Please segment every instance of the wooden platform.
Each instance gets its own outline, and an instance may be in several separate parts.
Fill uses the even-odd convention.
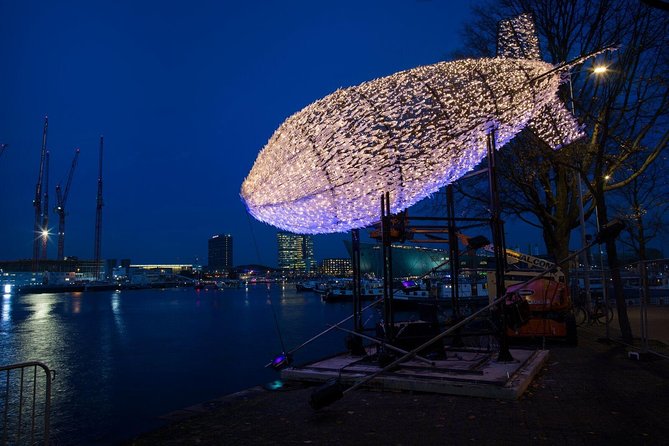
[[[382,390],[400,390],[461,395],[512,400],[520,397],[548,358],[548,350],[531,350],[511,349],[513,362],[496,362],[497,352],[477,350],[447,350],[445,359],[436,360],[431,364],[414,359],[401,364],[393,371],[384,372],[367,383],[365,387]],[[324,382],[338,377],[343,385],[350,385],[382,369],[375,359],[374,352],[368,350],[369,356],[365,357],[342,354],[299,366],[284,369],[281,373],[282,379],[309,382]]]

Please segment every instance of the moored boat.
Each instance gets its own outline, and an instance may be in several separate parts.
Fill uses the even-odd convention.
[[[296,283],[296,290],[299,291],[314,291],[317,285],[316,281],[310,280],[306,281]]]

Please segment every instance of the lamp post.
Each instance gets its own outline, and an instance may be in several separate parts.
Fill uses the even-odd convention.
[[[601,276],[602,286],[602,297],[604,301],[605,315],[606,339],[608,340],[610,337],[610,331],[608,315],[609,313],[608,287],[607,285],[606,276],[604,268],[602,244],[598,244],[599,254],[599,259]],[[598,206],[595,206],[596,222],[597,232],[600,233],[600,227],[598,210]],[[609,180],[611,176],[607,175],[603,177],[605,182]]]
[[[581,238],[581,243],[582,247],[587,246],[586,233],[583,202],[581,171],[577,172],[577,183],[579,199],[579,219]],[[591,307],[590,267],[588,256],[588,252],[584,250],[583,257],[583,267],[585,271],[584,278],[584,283],[586,304],[586,308],[589,314]],[[573,91],[573,86],[570,71],[568,80],[569,82],[569,92],[572,111],[572,115],[576,116],[575,109]],[[593,68],[592,73],[596,75],[600,75],[606,73],[608,67],[600,65]],[[600,248],[600,265],[602,261],[601,248]],[[599,232],[599,222],[597,216],[597,229]],[[608,336],[608,319],[607,321],[607,338]],[[608,303],[606,303],[607,307],[606,310],[608,316]],[[597,208],[595,205],[595,210],[597,214]],[[604,296],[606,296],[606,291],[604,290]],[[602,266],[602,275],[603,273],[603,264]],[[603,289],[605,289],[604,282]],[[580,293],[580,285],[579,290]]]
[[[577,183],[579,199],[579,218],[581,238],[581,244],[582,248],[587,246],[585,223],[584,214],[583,203],[582,186],[581,173],[577,171]],[[587,312],[589,313],[591,309],[591,304],[590,273],[590,268],[588,256],[588,251],[583,251],[583,269],[585,270],[584,281],[586,308]],[[571,72],[569,75],[569,90],[572,113],[575,117],[575,110],[573,92],[573,87],[571,79]],[[580,292],[580,286],[577,282],[579,294]]]

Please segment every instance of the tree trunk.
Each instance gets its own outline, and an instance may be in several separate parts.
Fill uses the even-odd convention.
[[[557,263],[568,257],[570,253],[568,247],[569,246],[570,234],[555,230],[551,231],[544,230],[543,233],[544,242],[546,243],[547,252],[553,254],[555,262]],[[564,272],[568,273],[570,265],[565,264],[563,265],[559,265]]]
[[[623,285],[619,267],[616,243],[614,239],[608,239],[606,243],[607,256],[608,264],[611,274],[613,290],[622,338],[625,342],[632,343],[632,335],[623,289]],[[598,201],[598,208],[599,226],[601,230],[607,222],[606,208],[604,194],[602,194]],[[604,282],[603,287],[608,286]]]

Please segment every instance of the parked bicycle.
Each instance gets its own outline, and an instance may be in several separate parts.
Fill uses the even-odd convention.
[[[577,327],[587,324],[601,324],[610,323],[613,319],[614,315],[613,311],[613,307],[610,303],[608,307],[602,298],[597,298],[591,302],[591,308],[589,311],[586,305],[585,299],[579,299],[573,303],[573,311]]]

